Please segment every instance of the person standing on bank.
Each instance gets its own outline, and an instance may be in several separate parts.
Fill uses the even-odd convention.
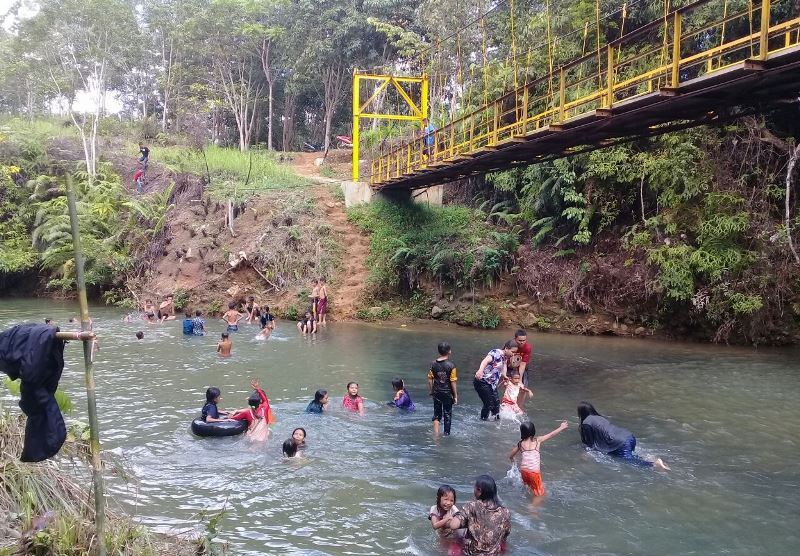
[[[494,419],[499,419],[499,400],[497,389],[501,382],[506,380],[508,359],[517,352],[517,343],[513,340],[508,340],[502,349],[492,349],[482,361],[475,375],[473,385],[483,404],[480,414],[481,420],[487,420],[490,412]]]
[[[452,351],[450,345],[446,342],[440,342],[437,347],[439,356],[432,364],[428,374],[429,394],[433,399],[434,414],[432,419],[433,423],[434,434],[438,436],[440,422],[443,422],[444,429],[443,434],[448,437],[451,431],[452,407],[458,403],[457,382],[457,368],[449,359]]]

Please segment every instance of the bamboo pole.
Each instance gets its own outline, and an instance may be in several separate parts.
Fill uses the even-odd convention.
[[[92,349],[94,335],[91,330],[84,271],[84,257],[80,237],[78,218],[76,204],[76,198],[71,176],[67,175],[66,180],[66,189],[75,256],[76,280],[80,311],[81,333],[74,335],[79,337],[83,344],[86,389],[87,393],[87,407],[90,429],[90,444],[95,511],[95,526],[98,543],[98,556],[106,556],[105,537],[105,508],[104,489],[101,464],[99,430],[96,402],[95,385],[93,372]]]

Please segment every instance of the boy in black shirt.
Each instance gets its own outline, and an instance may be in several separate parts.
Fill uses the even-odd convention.
[[[450,435],[452,414],[452,406],[458,402],[457,389],[457,370],[455,366],[449,359],[452,350],[449,344],[445,342],[440,342],[437,347],[440,357],[434,361],[428,374],[429,394],[433,397],[434,415],[432,420],[434,424],[434,434],[438,436],[440,420],[444,422],[444,436]]]

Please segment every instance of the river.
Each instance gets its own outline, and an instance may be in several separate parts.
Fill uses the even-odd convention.
[[[103,447],[124,463],[128,481],[108,472],[110,496],[144,523],[164,531],[182,531],[196,526],[198,513],[225,509],[219,533],[235,555],[313,555],[442,554],[426,517],[440,483],[455,487],[459,504],[471,498],[473,478],[487,472],[497,479],[501,498],[512,512],[508,555],[623,555],[666,554],[795,556],[800,545],[800,468],[798,461],[800,370],[797,349],[760,349],[541,334],[533,334],[535,398],[528,411],[541,435],[566,419],[571,427],[542,446],[542,475],[548,495],[537,506],[513,475],[507,455],[519,438],[517,422],[480,422],[479,401],[469,378],[485,353],[512,335],[507,331],[483,331],[424,324],[395,327],[334,323],[315,337],[301,337],[291,323],[281,322],[270,340],[254,341],[255,326],[234,334],[233,357],[220,360],[214,350],[223,323],[209,321],[210,336],[184,339],[179,321],[157,326],[121,323],[121,310],[93,306],[92,315],[101,340],[95,366]],[[205,388],[213,384],[223,390],[222,407],[245,407],[250,377],[260,376],[278,419],[266,444],[255,445],[245,438],[201,439],[190,434],[189,425],[203,403]],[[668,473],[637,468],[583,450],[577,428],[576,403],[588,399],[615,423],[635,432],[642,453],[661,456],[674,470]],[[454,411],[453,436],[433,439],[426,375],[438,341],[449,340],[460,375],[460,402]],[[63,325],[75,312],[75,303],[40,300],[0,300],[0,331],[17,322],[52,319]],[[82,354],[76,342],[66,347],[66,367],[61,384],[77,407],[69,419],[85,419]],[[391,397],[391,377],[403,377],[419,411],[403,415],[383,404]],[[307,458],[282,460],[280,445],[297,425],[308,429]],[[347,381],[359,381],[367,412],[363,417],[343,413],[340,406]],[[330,390],[330,413],[322,416],[302,413],[317,387]],[[146,338],[138,342],[133,334],[142,328]]]

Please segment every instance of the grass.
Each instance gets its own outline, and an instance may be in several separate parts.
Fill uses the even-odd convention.
[[[88,446],[85,438],[71,436],[63,448],[60,457],[36,464],[21,463],[17,456],[21,452],[24,435],[25,420],[22,415],[12,413],[0,404],[0,555],[25,554],[47,555],[52,554],[74,556],[96,553],[97,541],[93,524],[93,506],[91,496],[83,485],[89,484]],[[197,553],[197,546],[191,542],[154,533],[123,515],[110,510],[107,513],[107,528],[104,540],[109,554],[170,555],[187,556]],[[12,530],[22,537],[19,541],[13,540]],[[63,471],[61,465],[69,465],[70,472]]]
[[[77,138],[78,134],[77,130],[69,119],[53,118],[37,118],[30,121],[25,118],[16,117],[12,118],[4,118],[0,119],[0,136],[8,135],[14,137],[23,137],[43,144],[53,138],[64,137]]]
[[[213,196],[220,199],[236,198],[243,199],[262,191],[303,187],[310,185],[310,181],[296,174],[288,167],[277,162],[273,154],[266,151],[254,149],[245,153],[236,149],[208,146],[203,151],[177,146],[154,148],[150,157],[153,162],[162,163],[174,171],[190,173],[203,176],[210,175],[211,181],[209,189]]]

